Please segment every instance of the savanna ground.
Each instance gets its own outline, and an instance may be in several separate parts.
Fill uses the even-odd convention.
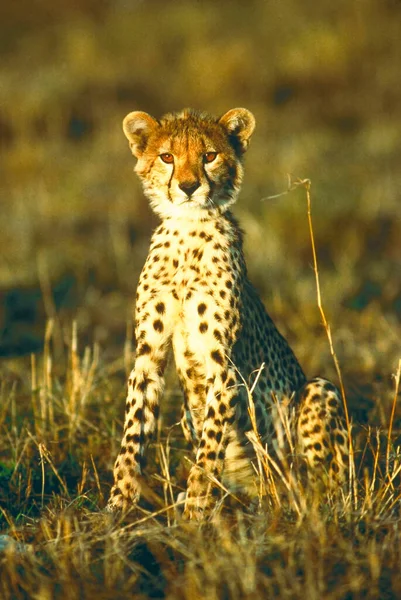
[[[364,0],[360,2],[232,1],[122,2],[79,0],[67,2],[3,3],[0,9],[0,253],[1,393],[0,416],[0,523],[3,543],[0,558],[0,599],[234,598],[384,599],[401,598],[400,469],[401,413],[396,375],[401,355],[401,221],[399,216],[401,196],[401,5],[394,0]],[[183,488],[190,458],[177,425],[180,392],[172,370],[163,400],[160,432],[150,451],[147,486],[141,508],[121,521],[103,513],[122,427],[126,374],[133,362],[131,302],[154,220],[132,172],[133,163],[121,130],[121,119],[132,109],[145,110],[156,115],[188,105],[218,114],[241,104],[255,113],[258,125],[246,162],[246,180],[236,211],[247,234],[246,250],[250,274],[281,331],[289,338],[307,374],[338,378],[317,303],[304,188],[267,201],[287,187],[287,174],[312,180],[312,213],[323,300],[341,370],[353,432],[356,479],[348,495],[319,509],[309,502],[290,468],[260,480],[260,505],[251,511],[233,496],[208,526],[183,523],[170,506]],[[261,474],[270,471],[267,459],[261,455]]]

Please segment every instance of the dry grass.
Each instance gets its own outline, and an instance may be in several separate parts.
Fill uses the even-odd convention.
[[[356,446],[356,495],[349,494],[320,508],[310,503],[292,467],[282,460],[280,468],[272,461],[255,437],[253,441],[258,450],[260,469],[259,502],[256,510],[231,497],[225,510],[219,504],[211,523],[202,527],[181,521],[172,505],[185,480],[179,462],[185,452],[179,449],[179,431],[167,428],[154,445],[147,490],[141,509],[119,522],[102,512],[110,478],[111,463],[118,439],[112,416],[116,412],[110,404],[103,370],[89,348],[81,359],[75,355],[73,338],[66,379],[59,380],[53,374],[48,360],[34,368],[32,396],[16,407],[16,390],[3,387],[2,436],[2,456],[11,455],[12,459],[4,462],[1,482],[3,487],[2,511],[3,529],[12,539],[0,557],[2,598],[124,598],[130,595],[137,597],[196,598],[260,598],[264,597],[313,598],[397,598],[401,591],[399,580],[400,546],[399,523],[401,454],[395,440],[385,433],[370,431],[363,446]],[[397,398],[400,371],[399,367],[394,392],[394,406]]]
[[[24,0],[0,8],[0,138],[2,165],[0,184],[0,352],[4,358],[0,367],[0,529],[0,599],[209,598],[395,599],[401,597],[399,516],[401,455],[400,358],[401,274],[400,167],[399,6],[393,2],[297,2],[293,0],[239,2],[119,2],[76,0],[62,5],[43,0],[34,9]],[[132,324],[130,306],[154,221],[137,186],[120,124],[127,111],[141,109],[158,115],[188,105],[218,113],[240,104],[255,112],[258,125],[247,159],[245,185],[236,209],[245,231],[248,268],[279,328],[287,335],[308,375],[319,373],[341,383],[353,437],[350,491],[318,508],[309,498],[290,458],[274,463],[254,435],[250,437],[258,451],[257,502],[230,495],[216,509],[213,521],[201,527],[182,522],[173,504],[184,487],[191,458],[176,424],[181,397],[174,375],[170,372],[163,401],[160,431],[150,450],[144,498],[139,509],[120,522],[103,513],[122,426],[125,378],[132,362]],[[312,244],[304,187],[277,199],[287,171],[312,178],[314,194]]]
[[[401,359],[398,364],[387,430],[367,430],[363,444],[360,435],[351,458],[349,489],[339,498],[329,498],[323,507],[309,497],[296,468],[284,453],[277,464],[258,440],[256,422],[250,437],[258,457],[258,497],[252,504],[222,488],[224,501],[218,503],[210,523],[202,525],[182,522],[175,499],[185,484],[184,456],[191,457],[182,448],[178,430],[171,421],[165,424],[153,446],[150,474],[146,480],[144,498],[139,508],[120,521],[102,511],[110,482],[112,460],[117,450],[119,424],[115,422],[116,409],[113,396],[113,369],[122,370],[124,364],[106,369],[96,345],[79,353],[76,322],[71,330],[63,375],[56,377],[53,363],[58,333],[54,320],[48,320],[42,358],[31,357],[31,376],[9,385],[5,378],[2,389],[1,440],[3,499],[1,513],[6,536],[0,562],[2,598],[127,598],[253,598],[397,598],[401,592],[398,570],[401,561],[399,524],[401,453],[393,428],[399,394]],[[301,181],[306,190],[319,307],[337,369],[338,361],[323,307],[311,215],[310,182]],[[169,405],[177,407],[175,388],[168,386]],[[282,429],[284,439],[289,429],[283,416]],[[252,388],[248,390],[252,418]],[[30,379],[31,390],[25,389]]]

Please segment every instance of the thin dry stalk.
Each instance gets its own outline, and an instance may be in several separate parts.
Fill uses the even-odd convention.
[[[400,381],[401,375],[401,359],[399,359],[397,371],[395,375],[393,376],[395,381],[395,387],[391,413],[387,438],[386,459],[386,477],[389,478],[389,471],[390,453],[391,439],[394,420],[396,405],[399,392]]]
[[[99,498],[102,503],[104,500],[104,496],[101,490],[100,481],[98,471],[92,454],[90,454],[91,461],[94,473],[96,484],[99,494]]]
[[[308,224],[310,236],[316,287],[317,301],[318,307],[328,340],[331,354],[336,370],[339,381],[348,435],[349,449],[349,469],[350,485],[353,495],[354,506],[357,507],[357,484],[355,474],[355,465],[351,426],[348,410],[346,397],[340,365],[334,348],[330,326],[327,320],[323,306],[320,286],[318,262],[313,227],[311,205],[311,181],[308,179],[298,179],[294,181],[288,175],[288,187],[286,191],[280,194],[270,197],[271,198],[277,198],[287,194],[300,187],[304,188],[306,192]]]
[[[164,479],[163,488],[165,499],[165,504],[167,505],[169,500],[168,497],[170,498],[171,504],[175,502],[171,479],[170,475],[169,460],[169,450],[165,451],[163,445],[159,443],[158,447],[159,451],[161,468]],[[171,513],[167,513],[168,525],[169,526],[171,525],[170,514]]]
[[[99,346],[96,342],[93,347],[92,358],[91,353],[89,348],[85,349],[84,363],[82,377],[83,380],[82,383],[81,400],[80,405],[82,408],[84,406],[88,397],[93,386],[96,373],[99,361]]]
[[[78,348],[77,335],[77,322],[74,320],[72,327],[72,332],[70,356],[70,362],[71,368],[70,372],[71,376],[71,386],[69,402],[69,414],[72,421],[76,422],[77,412],[77,400],[80,383],[80,371],[79,358],[77,348]]]
[[[51,455],[44,443],[38,442],[28,429],[27,434],[37,447],[39,452],[42,476],[41,497],[41,505],[43,509],[44,503],[45,477],[45,471],[44,464],[46,460],[53,472],[60,484],[62,488],[65,495],[68,496],[68,490],[65,483],[59,474],[52,460]]]
[[[31,354],[31,399],[35,432],[38,435],[40,435],[40,425],[38,421],[39,417],[39,410],[37,404],[38,393],[37,374],[36,354]]]

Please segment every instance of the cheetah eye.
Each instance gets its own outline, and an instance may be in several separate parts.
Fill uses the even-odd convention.
[[[217,157],[217,153],[215,152],[208,152],[204,154],[204,161],[205,163],[209,163],[213,162],[216,158]]]
[[[174,156],[170,153],[162,153],[160,156],[161,160],[165,163],[170,164],[174,162]]]

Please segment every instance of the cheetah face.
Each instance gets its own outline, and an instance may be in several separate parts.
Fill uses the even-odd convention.
[[[154,211],[163,218],[174,217],[182,217],[187,220],[207,218],[207,214],[223,213],[236,199],[242,179],[242,157],[249,143],[255,124],[254,116],[247,109],[240,108],[230,110],[219,119],[188,109],[178,113],[169,114],[158,121],[146,113],[137,111],[128,114],[123,122],[123,130],[129,141],[132,153],[138,160],[135,170],[142,181],[144,189]]]

